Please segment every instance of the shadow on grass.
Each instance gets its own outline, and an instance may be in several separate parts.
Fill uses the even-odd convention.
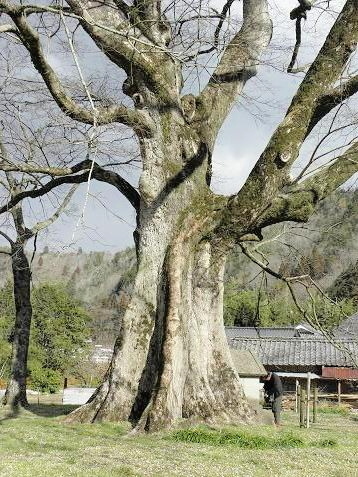
[[[5,421],[15,419],[19,417],[22,417],[27,414],[27,415],[31,414],[36,415],[40,417],[54,418],[64,416],[68,414],[79,406],[73,405],[44,404],[31,404],[26,408],[18,406],[5,406],[1,409],[0,420],[0,425]]]
[[[41,417],[58,417],[67,415],[79,406],[77,405],[42,404],[31,404],[28,411]]]

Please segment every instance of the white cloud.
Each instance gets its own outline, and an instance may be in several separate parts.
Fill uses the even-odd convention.
[[[213,165],[212,189],[214,192],[226,195],[230,195],[238,192],[245,182],[254,164],[254,159],[235,153],[231,148],[223,145],[217,145],[214,156]]]

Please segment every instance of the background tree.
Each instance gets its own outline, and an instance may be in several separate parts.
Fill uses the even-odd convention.
[[[34,238],[34,254],[36,250],[37,235],[56,221],[67,206],[77,186],[73,186],[63,198],[57,198],[57,207],[43,220],[27,225],[22,201],[17,202],[14,206],[1,211],[2,215],[6,217],[0,230],[0,235],[9,243],[10,251],[1,251],[11,257],[13,281],[13,291],[15,303],[14,324],[11,337],[12,345],[12,353],[11,376],[8,382],[3,403],[14,408],[18,406],[27,406],[26,389],[27,361],[32,314],[31,297],[31,271],[29,261],[25,251],[26,246],[30,240]],[[25,162],[35,155],[30,141],[26,142],[27,150],[22,148],[26,138],[24,121],[16,121],[17,117],[12,116],[12,126],[8,129],[4,128],[0,143],[0,155],[2,160],[16,162],[19,155],[25,157]],[[34,180],[20,173],[5,171],[0,179],[1,194],[11,201],[33,187]],[[33,131],[35,140],[40,141],[40,135]],[[20,135],[16,135],[16,125],[19,125]],[[9,118],[3,119],[3,126]],[[42,152],[47,148],[42,144]],[[28,151],[29,156],[25,156]]]
[[[88,313],[80,306],[79,302],[69,295],[63,286],[45,284],[38,287],[34,290],[32,303],[34,309],[32,331],[32,337],[30,349],[30,372],[31,382],[38,389],[44,391],[48,390],[53,392],[59,389],[63,381],[64,376],[73,374],[79,361],[84,361],[88,360],[89,345],[88,341],[91,335],[91,319]],[[51,376],[52,382],[48,381]]]
[[[89,180],[89,171],[70,178],[53,178],[49,182],[46,174],[33,175],[30,170],[35,163],[38,171],[50,164],[64,166],[80,153],[85,154],[82,145],[97,139],[94,135],[88,136],[87,125],[81,128],[68,121],[66,117],[56,111],[46,97],[46,91],[34,81],[19,78],[14,71],[21,56],[16,49],[11,62],[9,49],[5,48],[2,57],[3,63],[6,67],[5,74],[1,76],[0,91],[0,103],[2,130],[0,141],[0,160],[11,167],[3,169],[0,179],[1,194],[4,204],[0,211],[3,217],[0,234],[10,245],[10,251],[2,251],[11,255],[13,270],[14,296],[16,304],[16,317],[14,331],[12,337],[13,348],[12,377],[9,382],[3,403],[12,406],[27,406],[26,391],[27,359],[32,312],[30,299],[31,269],[25,250],[30,240],[34,239],[34,258],[38,233],[55,222],[66,208],[78,185]],[[97,156],[106,158],[109,151],[118,153],[120,149],[116,145],[122,141],[122,136],[113,139],[107,130],[106,145],[97,149]],[[39,198],[30,205],[26,197]],[[49,247],[45,245],[42,256],[49,253]],[[95,172],[93,178],[104,177],[100,173]],[[39,267],[44,262],[41,255],[38,261]],[[113,173],[110,178],[113,182],[117,175]],[[77,266],[75,274],[81,273]],[[70,188],[66,183],[73,184]]]
[[[76,374],[76,369],[79,361],[84,361],[88,358],[89,346],[88,340],[91,329],[91,319],[87,312],[80,306],[79,302],[70,296],[62,285],[56,284],[46,284],[34,288],[32,294],[32,305],[33,315],[31,327],[31,337],[29,345],[29,355],[27,373],[30,377],[31,387],[44,392],[55,392],[61,387],[64,375]],[[10,283],[0,290],[1,316],[0,349],[2,363],[11,361],[11,336],[14,332],[14,322],[13,317],[15,310],[12,285]],[[11,378],[11,368],[7,366],[7,377]]]
[[[358,37],[358,6],[356,0],[346,0],[320,50],[305,74],[287,111],[240,191],[229,197],[218,196],[210,190],[212,152],[220,129],[248,80],[254,76],[262,55],[268,48],[272,34],[272,25],[266,0],[243,0],[243,16],[235,21],[231,16],[233,0],[226,1],[221,12],[211,11],[209,2],[163,2],[137,0],[131,3],[107,0],[97,5],[85,1],[67,0],[67,6],[20,5],[1,0],[0,10],[8,22],[0,27],[5,35],[14,35],[28,52],[34,66],[57,104],[65,114],[96,129],[113,122],[119,122],[133,129],[138,139],[142,163],[139,190],[117,176],[118,188],[137,211],[136,241],[138,265],[131,301],[127,309],[106,378],[89,402],[70,416],[69,420],[89,421],[130,419],[137,427],[152,430],[173,425],[181,419],[228,422],[247,420],[252,417],[228,350],[222,320],[223,298],[223,272],[226,257],[236,242],[251,257],[247,242],[260,240],[265,226],[285,221],[304,222],[309,218],[318,202],[350,178],[357,170],[357,149],[352,124],[335,125],[347,117],[347,109],[341,106],[358,90],[352,59]],[[80,28],[98,47],[114,69],[123,76],[122,91],[132,101],[133,107],[124,99],[120,103],[117,87],[109,102],[101,101],[85,80],[72,37]],[[51,65],[43,49],[43,26],[47,37],[55,42],[66,38],[84,89],[82,98],[73,94]],[[89,160],[64,168],[27,166],[27,172],[47,174],[73,180],[80,171],[103,174],[103,168],[91,152]],[[191,79],[192,65],[201,84],[206,67],[210,68],[205,87],[184,94],[184,77]],[[328,128],[324,139],[304,155],[307,140],[318,123]],[[327,151],[325,138],[344,136],[344,140]],[[298,164],[300,170],[294,179],[290,175],[291,166]],[[13,170],[14,165],[4,162],[2,170]],[[210,45],[204,44],[211,32],[214,38]],[[43,16],[57,20],[44,25]],[[111,172],[104,171],[105,180],[111,181]],[[292,18],[301,20],[302,14],[296,11]],[[294,278],[281,277],[288,285]]]

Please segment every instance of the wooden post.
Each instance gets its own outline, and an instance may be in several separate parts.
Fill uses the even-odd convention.
[[[306,428],[309,428],[310,420],[310,396],[311,378],[311,374],[309,371],[307,374],[307,388],[306,407]]]
[[[315,379],[313,386],[313,396],[314,394],[313,401],[313,423],[316,423],[317,421],[317,413],[318,397],[318,393],[317,382]]]
[[[296,379],[295,396],[295,413],[297,413],[299,408],[299,391],[300,393],[299,386],[299,381],[300,380]]]
[[[338,405],[342,404],[341,403],[341,382],[339,379],[337,382],[337,395]]]
[[[299,406],[300,412],[300,427],[304,427],[305,425],[305,390],[303,386],[301,384],[300,389],[300,408]]]

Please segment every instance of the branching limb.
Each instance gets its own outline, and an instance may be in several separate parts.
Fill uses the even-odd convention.
[[[11,209],[22,200],[26,198],[35,198],[43,196],[55,188],[65,184],[78,184],[86,182],[88,180],[92,164],[91,160],[85,160],[70,168],[42,168],[38,167],[34,172],[49,174],[58,176],[48,182],[41,187],[32,190],[22,191],[13,196],[4,206],[0,207],[0,214]],[[135,188],[128,182],[118,174],[112,171],[107,171],[94,162],[91,178],[111,184],[115,187],[126,197],[136,210],[139,210],[140,197]],[[8,169],[17,171],[28,172],[29,168],[27,166],[23,167],[19,165],[15,167],[10,165]],[[86,170],[86,172],[79,174],[75,173]],[[4,169],[2,165],[0,169]]]
[[[1,25],[0,26],[0,34],[3,33],[10,33],[17,34],[18,32],[18,30],[13,26],[15,25],[7,24],[3,24]]]
[[[215,131],[219,129],[228,112],[242,90],[247,80],[256,74],[256,68],[259,63],[259,59],[261,54],[269,44],[272,34],[272,23],[268,13],[268,9],[266,0],[244,0],[243,5],[243,23],[241,28],[226,48],[217,67],[211,77],[208,84],[198,99],[198,104],[202,104],[207,115],[207,120],[210,127],[214,127]]]
[[[117,105],[106,107],[97,107],[97,117],[94,119],[94,113],[75,102],[66,92],[59,78],[48,62],[43,51],[38,32],[31,26],[26,17],[19,8],[10,5],[3,0],[0,4],[0,8],[10,16],[17,28],[18,34],[23,44],[29,52],[33,63],[35,67],[42,77],[49,91],[60,108],[64,112],[70,117],[83,123],[92,124],[96,118],[97,124],[106,124],[114,122],[122,123],[135,129],[143,134],[149,134],[154,126],[151,122],[148,115],[143,111],[137,111],[122,105]]]
[[[73,185],[70,190],[65,197],[62,203],[58,208],[53,215],[46,220],[41,222],[39,222],[34,226],[31,229],[32,234],[35,235],[40,231],[48,227],[56,221],[60,215],[65,209],[70,201],[78,186],[79,185]]]
[[[259,221],[257,222],[260,229],[270,225],[284,221],[306,222],[312,214],[318,202],[326,197],[349,179],[358,171],[358,142],[356,142],[329,166],[324,167],[284,194],[275,199],[262,215]]]
[[[320,103],[325,95],[330,94],[336,83],[340,79],[348,59],[356,48],[358,40],[358,4],[356,0],[348,0],[337,20],[330,31],[322,48],[311,66],[292,101],[285,118],[276,130],[254,170],[254,174],[261,174],[265,171],[265,180],[272,177],[274,170],[277,177],[281,177],[282,184],[283,174],[279,174],[279,170],[292,164],[297,157],[301,146],[307,135],[309,127],[317,109],[316,105]]]
[[[156,90],[161,90],[161,96],[167,100],[173,100],[173,93],[177,94],[178,86],[178,66],[173,55],[169,51],[166,46],[168,38],[169,27],[160,14],[160,2],[138,2],[142,5],[146,3],[150,10],[156,12],[152,18],[141,17],[139,7],[133,5],[129,10],[128,22],[121,14],[107,8],[103,5],[99,8],[94,8],[89,0],[66,0],[72,10],[80,19],[81,26],[112,62],[124,69],[130,78],[136,70],[149,80],[147,85],[155,86]]]
[[[128,11],[128,17],[133,25],[137,26],[144,35],[156,45],[168,45],[171,38],[171,30],[169,22],[166,21],[161,9],[161,0],[135,0],[132,7]]]
[[[313,114],[307,129],[305,138],[309,135],[312,130],[317,124],[320,121],[334,108],[350,97],[358,92],[358,75],[355,75],[347,81],[343,83],[329,91],[318,99],[315,104]]]
[[[347,1],[326,39],[324,44],[301,84],[293,99],[285,117],[276,130],[240,192],[229,200],[230,214],[234,221],[246,223],[253,223],[260,220],[280,192],[290,184],[289,168],[296,159],[303,143],[312,124],[312,119],[317,111],[317,106],[325,95],[330,94],[341,77],[348,59],[356,47],[358,39],[358,2],[354,0]],[[242,203],[251,204],[245,210],[245,214],[242,214]],[[240,210],[240,217],[236,217],[236,211]],[[350,85],[350,91],[354,90],[352,81]]]

